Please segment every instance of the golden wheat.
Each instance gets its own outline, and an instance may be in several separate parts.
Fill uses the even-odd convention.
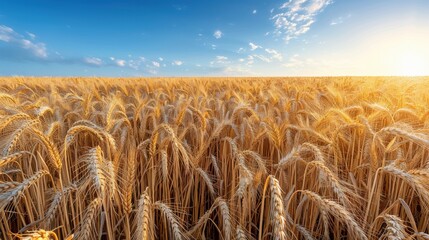
[[[429,235],[429,100],[427,93],[429,82],[427,78],[251,78],[121,79],[99,78],[15,78],[0,78],[0,239],[259,239],[427,239]]]

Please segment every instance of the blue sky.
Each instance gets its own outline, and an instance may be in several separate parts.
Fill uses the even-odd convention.
[[[0,2],[0,75],[73,76],[320,76],[343,75],[429,75],[429,17],[429,0],[248,0],[244,1],[174,0],[165,1],[157,0],[135,0],[121,1],[99,0],[88,1],[78,0],[71,1],[45,0],[6,0]]]

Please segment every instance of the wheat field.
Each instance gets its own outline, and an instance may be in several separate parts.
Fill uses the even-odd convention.
[[[139,79],[81,78],[15,78],[0,78],[0,239],[279,239],[429,239],[429,78],[356,77],[352,78],[163,78]]]

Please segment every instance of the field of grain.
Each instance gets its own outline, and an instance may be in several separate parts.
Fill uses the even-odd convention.
[[[429,78],[217,78],[185,79],[19,78],[0,78],[0,239],[23,238],[31,239],[295,239],[429,239]]]

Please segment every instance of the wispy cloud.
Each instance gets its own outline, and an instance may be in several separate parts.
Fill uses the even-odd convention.
[[[276,14],[271,18],[274,22],[275,28],[274,33],[278,36],[282,36],[286,42],[299,36],[305,33],[309,30],[311,26],[316,20],[316,16],[324,10],[327,6],[333,2],[332,0],[290,0],[285,3],[278,9],[276,10],[280,12]]]
[[[176,60],[172,62],[172,65],[175,66],[180,66],[184,63],[183,62],[179,60]]]
[[[214,65],[218,64],[219,65],[231,63],[230,62],[228,59],[228,57],[224,56],[216,56],[215,60],[211,61],[210,64],[210,65]]]
[[[218,39],[222,38],[224,34],[223,33],[222,31],[218,30],[216,30],[213,34],[213,36],[217,39]]]
[[[262,61],[267,63],[271,62],[271,59],[265,56],[261,55],[256,55],[256,54],[252,56]]]
[[[251,55],[250,54],[247,58],[247,61],[248,62],[245,64],[249,66],[254,64],[254,57]]]
[[[63,64],[67,65],[74,64],[83,65],[91,67],[119,67],[123,68],[126,67],[138,70],[145,61],[143,57],[132,58],[131,54],[128,56],[129,60],[126,60],[113,57],[107,58],[102,58],[93,56],[89,57],[64,56],[56,51],[48,51],[45,43],[36,41],[36,34],[28,32],[21,34],[8,26],[0,25],[0,59],[8,61],[30,61],[44,64],[51,63]]]
[[[252,14],[256,14],[257,12],[257,10],[255,8],[252,12]]]
[[[249,44],[251,52],[252,51],[253,51],[259,48],[263,48],[262,47],[258,45],[251,42]]]
[[[254,51],[258,49],[261,49],[270,55],[256,54],[254,54],[248,55],[248,60],[247,64],[249,65],[253,64],[255,59],[257,59],[264,62],[271,62],[275,60],[279,61],[283,61],[283,57],[281,53],[274,49],[269,48],[265,48],[261,46],[251,42],[249,43],[250,51]],[[245,52],[243,48],[240,48],[237,52],[237,53],[241,53]],[[262,53],[262,50],[258,52]],[[244,62],[244,59],[241,61]]]
[[[301,58],[298,54],[295,54],[289,58],[285,64],[282,65],[288,68],[302,67],[313,62],[313,60],[311,59],[305,59]]]
[[[141,61],[139,59],[133,60],[135,59],[132,59],[128,61],[128,67],[129,67],[135,70],[139,70],[139,65],[140,67]]]
[[[333,26],[341,24],[347,19],[351,17],[351,14],[346,15],[348,16],[341,16],[337,18],[331,20],[330,25]]]
[[[16,35],[16,34],[12,28],[2,25],[0,25],[0,41],[9,42],[16,37],[13,36]]]
[[[226,75],[227,76],[234,76],[251,75],[255,75],[255,73],[248,68],[238,65],[236,66],[228,66],[223,69],[222,73]]]
[[[100,66],[104,63],[103,62],[100,58],[92,57],[87,57],[89,58],[84,58],[84,62],[85,62],[90,65],[99,66]]]
[[[234,60],[226,56],[217,55],[214,60],[209,62],[209,66],[204,67],[206,71],[203,75],[209,75],[212,73],[215,75],[235,76],[244,75],[254,75],[251,69],[253,63],[254,57],[250,55],[247,59],[242,58]]]
[[[36,35],[32,33],[28,32],[25,33],[33,40],[36,38]]]
[[[31,57],[36,58],[43,58],[41,59],[47,58],[48,55],[47,51],[46,46],[44,43],[32,41],[32,39],[28,39],[23,36],[15,31],[10,27],[4,25],[0,25],[0,41],[7,43],[11,48],[19,48],[27,52]]]
[[[306,57],[295,54],[288,58],[286,62],[283,65],[291,75],[298,75],[302,76],[304,72],[308,76],[332,75],[332,69],[337,69],[338,71],[342,71],[350,69],[351,63],[349,59],[345,58],[330,58],[325,56],[321,58],[317,57],[316,58],[310,57]]]
[[[182,11],[187,9],[187,6],[185,5],[173,5],[172,7],[178,11]]]
[[[282,61],[283,59],[282,53],[281,55],[278,51],[275,51],[277,50],[266,48],[268,49],[265,49],[266,52],[270,54],[271,54],[271,59],[275,59],[279,61]]]

